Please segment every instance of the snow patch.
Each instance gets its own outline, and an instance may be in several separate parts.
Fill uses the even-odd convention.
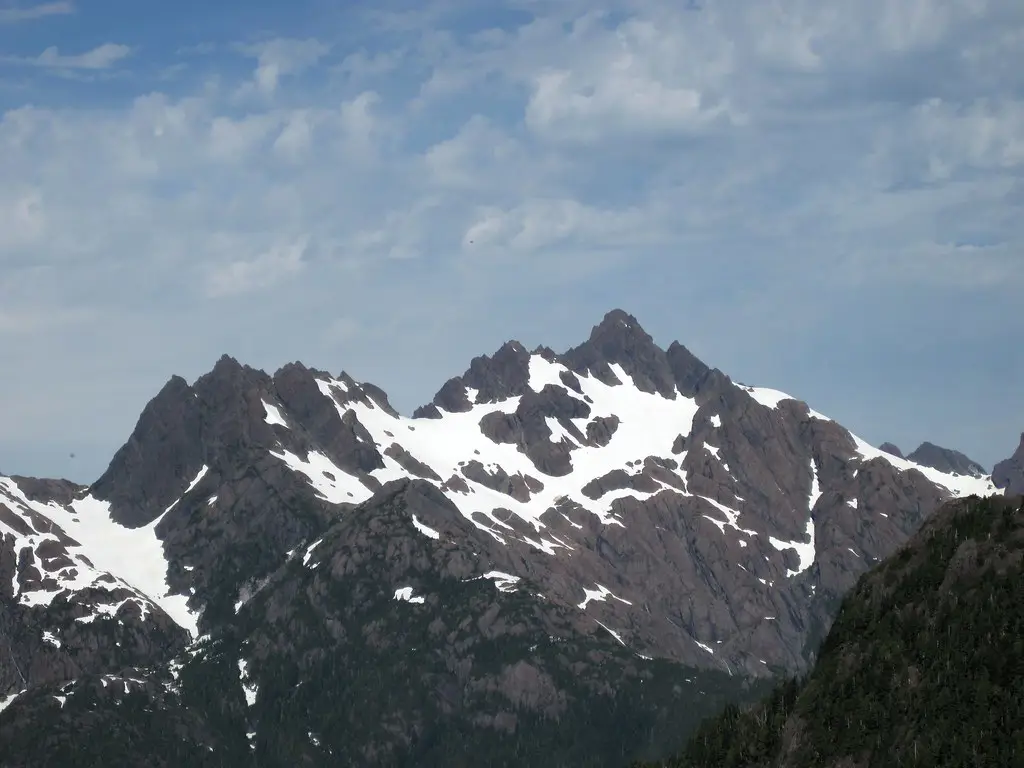
[[[318,545],[322,543],[323,538],[315,540],[312,544],[308,545],[303,555],[302,562],[304,566],[308,566],[313,551]]]
[[[712,655],[714,655],[714,650],[710,646],[703,643],[699,641],[694,638],[694,642],[700,647],[707,652]]]
[[[724,535],[725,531],[725,526],[728,525],[737,531],[745,534],[749,536],[756,536],[757,532],[750,529],[743,529],[738,525],[738,521],[740,514],[737,510],[727,507],[718,501],[705,496],[694,496],[713,506],[727,518],[726,523],[706,515],[701,515],[706,519],[717,526]],[[741,540],[741,546],[747,544]]]
[[[615,638],[620,644],[626,647],[626,644],[619,633],[609,628],[609,627],[598,620],[595,620],[598,625],[599,625]]]
[[[440,533],[424,524],[413,514],[412,519],[414,527],[421,533],[432,539],[436,540],[440,540]]]
[[[61,648],[61,642],[58,636],[53,632],[46,629],[43,633],[43,640],[47,643],[58,649]]]
[[[243,659],[238,659],[239,680],[242,686],[247,706],[251,707],[256,703],[258,692],[258,686],[250,681],[248,671],[248,666],[247,661]]]
[[[413,596],[413,587],[403,587],[395,590],[393,599],[412,603],[421,604],[425,603],[425,598],[421,596]]]
[[[139,604],[143,620],[148,616],[150,602],[156,603],[177,623],[195,636],[197,616],[188,609],[186,596],[168,595],[167,564],[162,543],[155,531],[162,515],[148,525],[134,529],[125,528],[111,519],[110,504],[89,495],[72,501],[68,508],[52,503],[31,502],[11,478],[0,478],[0,497],[17,512],[35,513],[53,524],[47,533],[20,538],[14,549],[33,548],[46,539],[60,539],[54,530],[63,531],[72,541],[65,546],[73,564],[50,574],[58,583],[55,589],[19,594],[16,581],[13,594],[26,604],[49,604],[59,593],[92,588],[107,590],[123,588],[136,593],[137,597],[130,598]],[[192,491],[209,469],[204,465],[185,493]],[[100,614],[115,612],[125,601],[112,606],[96,606]],[[112,584],[103,578],[106,572],[118,581]]]
[[[584,610],[589,602],[594,601],[603,601],[610,597],[627,605],[633,605],[630,601],[626,600],[615,595],[603,585],[596,584],[597,590],[589,590],[584,587],[585,598],[578,606],[579,609]]]
[[[8,695],[4,698],[0,698],[0,712],[3,712],[7,708],[21,695],[25,693],[25,690]]]
[[[288,450],[283,450],[280,454],[271,450],[270,455],[283,461],[290,469],[306,476],[310,483],[323,499],[332,504],[350,503],[363,501],[371,495],[370,490],[356,478],[339,469],[324,453],[310,451],[305,460]]]
[[[768,408],[775,409],[784,400],[796,399],[791,396],[781,391],[769,388],[745,386],[741,385],[743,390],[747,392],[755,401]]]
[[[518,582],[520,578],[500,571],[493,570],[483,575],[485,576],[481,578],[493,580],[495,586],[499,591],[506,592],[510,592],[515,591],[515,586]]]
[[[272,426],[277,425],[288,428],[288,426],[279,408],[274,405],[270,404],[264,400],[262,401],[265,411],[265,421],[267,424]]]
[[[770,543],[780,551],[791,548],[796,550],[799,558],[799,564],[796,570],[787,570],[787,577],[793,577],[807,570],[813,563],[816,557],[815,540],[815,530],[812,512],[822,492],[821,492],[816,464],[812,459],[810,464],[812,475],[812,485],[809,497],[809,515],[804,534],[809,542],[795,541],[785,541],[769,536]]]

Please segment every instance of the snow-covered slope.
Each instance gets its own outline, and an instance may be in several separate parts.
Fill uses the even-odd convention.
[[[676,398],[640,391],[617,363],[609,366],[622,383],[609,385],[591,376],[578,376],[580,393],[565,388],[558,376],[572,373],[566,366],[535,353],[529,357],[529,390],[539,394],[547,387],[557,387],[591,413],[584,418],[544,418],[551,443],[569,447],[572,470],[563,476],[547,476],[516,444],[495,442],[480,426],[492,414],[514,415],[521,403],[520,395],[495,402],[475,402],[476,392],[467,386],[466,396],[474,406],[466,412],[440,412],[440,419],[414,419],[398,415],[371,399],[347,401],[351,383],[326,377],[316,381],[323,395],[331,399],[342,418],[351,413],[366,428],[383,457],[384,467],[365,473],[382,482],[416,475],[385,451],[396,445],[442,479],[425,478],[441,489],[471,521],[491,531],[499,540],[513,530],[495,511],[510,511],[541,532],[546,528],[542,516],[557,505],[569,502],[593,515],[600,525],[626,525],[612,503],[621,498],[648,499],[663,490],[681,496],[701,497],[686,490],[687,474],[677,467],[654,479],[652,490],[616,489],[594,500],[583,489],[616,470],[638,476],[649,457],[681,465],[687,451],[672,452],[677,439],[690,437],[699,407],[695,399],[676,391]],[[347,472],[315,449],[303,458],[282,448],[273,454],[306,478],[325,500],[336,503],[357,503],[369,498],[373,491],[354,473]],[[851,433],[857,458],[883,460],[899,472],[916,470],[952,497],[998,493],[990,478],[949,474],[884,453]],[[535,481],[525,500],[492,489],[463,471],[469,462],[479,462],[491,477],[499,473]],[[619,424],[606,445],[594,445],[582,437],[596,417],[615,417]],[[794,397],[776,390],[748,387],[743,389],[758,403],[771,410]],[[555,538],[542,536],[530,543],[549,553],[572,546]],[[280,407],[267,403],[266,422],[288,428]],[[706,450],[721,462],[713,433],[692,450]],[[712,431],[721,425],[721,416],[712,415]],[[812,418],[832,422],[828,417],[811,410]],[[813,493],[810,509],[822,493]]]
[[[183,596],[169,595],[166,581],[167,563],[161,542],[154,531],[159,520],[141,528],[130,529],[116,523],[110,518],[109,503],[96,499],[84,492],[64,506],[51,500],[32,501],[13,478],[0,477],[0,541],[13,552],[16,565],[10,585],[10,596],[19,604],[27,606],[49,606],[56,600],[80,605],[86,612],[75,620],[86,623],[102,616],[116,617],[124,611],[135,610],[143,621],[151,611],[162,610],[194,636],[196,632],[196,618],[188,609]]]

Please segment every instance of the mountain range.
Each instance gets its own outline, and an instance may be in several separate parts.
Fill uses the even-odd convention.
[[[225,356],[193,384],[174,376],[145,407],[133,432],[100,478],[86,488],[63,481],[0,476],[0,765],[43,765],[63,753],[79,765],[478,765],[481,753],[494,765],[618,765],[677,749],[703,716],[762,695],[780,675],[807,673],[845,595],[864,573],[896,551],[944,501],[1024,491],[1024,443],[990,473],[964,455],[926,442],[905,458],[894,445],[875,448],[835,421],[783,392],[736,383],[676,343],[662,350],[628,313],[614,309],[581,344],[563,353],[508,342],[492,355],[477,357],[410,418],[397,413],[378,386],[291,363],[270,376]]]

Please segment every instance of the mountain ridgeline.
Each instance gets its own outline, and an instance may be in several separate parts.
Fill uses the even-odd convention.
[[[894,446],[876,449],[833,420],[780,391],[738,384],[676,343],[660,349],[631,315],[616,309],[580,345],[561,353],[508,341],[492,356],[477,357],[410,418],[397,413],[379,387],[292,363],[271,375],[225,357],[193,384],[174,376],[145,407],[133,432],[99,479],[87,488],[56,480],[0,476],[0,766],[73,765],[206,766],[381,765],[616,766],[678,752],[702,718],[762,699],[782,677],[807,674],[847,592],[864,573],[894,553],[945,502],[1018,490],[1024,483],[1024,445],[990,474],[962,454],[925,443],[905,459]]]
[[[818,663],[806,679],[782,682],[765,701],[747,709],[731,704],[723,713],[701,725],[679,757],[645,768],[882,768],[895,765],[952,768],[1020,765],[1024,758],[1024,539],[1024,496],[954,501],[942,507],[902,549],[862,578],[844,601],[836,621],[822,647]]]

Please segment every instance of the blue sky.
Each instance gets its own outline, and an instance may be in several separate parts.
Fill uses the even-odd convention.
[[[1016,0],[565,1],[561,0],[393,2],[0,2],[0,472],[95,478],[130,432],[142,407],[174,372],[194,380],[226,352],[268,371],[292,360],[379,384],[403,412],[427,401],[444,380],[510,338],[561,349],[580,342],[608,308],[626,308],[665,346],[675,338],[737,380],[788,390],[875,443],[891,439],[908,451],[925,439],[961,449],[987,466],[1012,452],[1024,422],[1024,69],[1024,5]]]

